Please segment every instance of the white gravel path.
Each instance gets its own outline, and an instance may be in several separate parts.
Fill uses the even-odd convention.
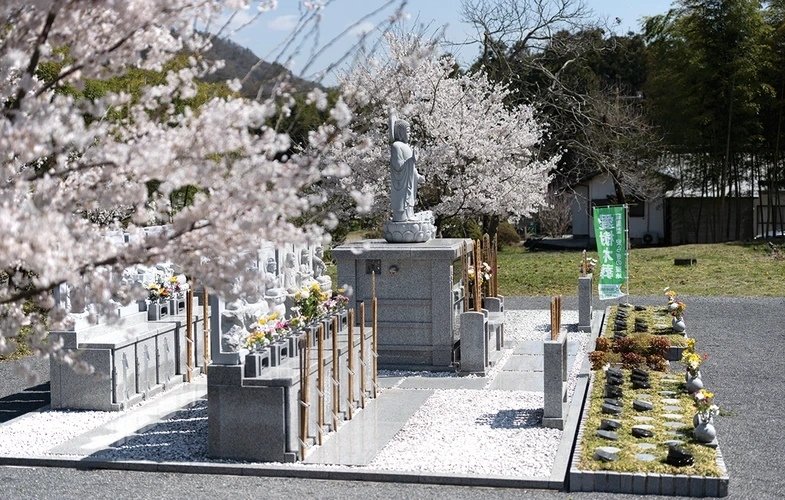
[[[46,455],[48,450],[66,442],[119,416],[118,412],[84,411],[54,410],[46,410],[38,412],[33,412],[0,426],[0,456],[41,456]]]
[[[404,427],[372,461],[369,467],[385,470],[437,473],[517,476],[549,476],[562,434],[560,430],[543,428],[540,424],[542,413],[542,393],[510,391],[441,390],[435,393],[410,419]]]
[[[368,467],[381,470],[491,475],[514,477],[548,477],[553,466],[562,431],[542,427],[542,392],[487,390],[493,380],[515,349],[507,348],[498,364],[488,372],[486,390],[451,389],[437,390],[374,459]],[[123,444],[99,453],[104,458],[129,460],[214,461],[207,457],[207,402],[199,401],[191,408],[180,411],[168,421],[130,438]],[[116,412],[66,411],[47,410],[32,414],[0,426],[0,456],[51,456],[50,449],[121,415]],[[505,341],[544,340],[550,333],[550,313],[546,309],[505,312]],[[590,334],[577,332],[577,312],[564,311],[562,321],[570,340],[580,340],[576,360],[584,358]],[[397,371],[384,374],[398,377],[421,376],[453,377],[452,373],[407,372]],[[580,361],[570,369],[570,397],[575,387],[575,378],[580,368]]]

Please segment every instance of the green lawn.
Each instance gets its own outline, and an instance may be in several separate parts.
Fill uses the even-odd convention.
[[[629,272],[630,296],[654,296],[662,294],[664,288],[669,286],[684,296],[785,296],[785,258],[775,252],[765,243],[727,243],[632,249],[629,258]],[[499,293],[506,296],[526,296],[577,295],[577,279],[581,257],[581,251],[531,251],[521,248],[509,248],[499,252]],[[697,264],[690,266],[676,266],[673,259],[692,258],[697,259]],[[588,256],[597,258],[596,252],[589,252]]]

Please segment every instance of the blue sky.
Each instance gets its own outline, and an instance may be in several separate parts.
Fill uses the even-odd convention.
[[[234,41],[250,49],[266,60],[276,59],[281,49],[277,48],[295,26],[302,13],[301,0],[279,0],[277,9],[264,13],[251,25],[230,36]],[[445,40],[462,44],[474,34],[473,26],[462,23],[460,17],[461,0],[410,0],[404,10],[411,15],[410,27],[415,19],[420,23],[430,25],[431,31],[445,25]],[[622,22],[616,26],[616,32],[622,34],[628,31],[639,31],[639,21],[641,17],[665,13],[671,6],[673,0],[585,0],[598,17],[605,17],[613,22],[618,17]],[[370,13],[385,4],[385,0],[322,0],[329,5],[323,10],[319,34],[319,44],[323,45]],[[358,32],[372,30],[392,12],[392,7],[363,21],[322,54],[314,66],[305,69],[306,56],[293,57],[292,72],[308,77],[318,70],[322,70],[331,62],[337,61],[358,38]],[[450,50],[462,64],[469,64],[479,53],[479,47],[475,45],[452,45]],[[239,14],[236,20],[248,19],[255,9]],[[324,82],[328,85],[334,83],[334,76],[327,75]],[[310,44],[302,52],[307,53],[310,49]]]

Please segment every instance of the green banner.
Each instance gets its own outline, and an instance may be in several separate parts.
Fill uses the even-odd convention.
[[[598,283],[598,294],[600,300],[614,299],[626,295],[621,289],[627,278],[627,262],[626,209],[625,205],[615,207],[594,207],[594,228],[597,248],[599,256],[600,272]]]

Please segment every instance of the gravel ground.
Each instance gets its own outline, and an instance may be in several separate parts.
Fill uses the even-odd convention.
[[[690,336],[696,338],[698,351],[710,354],[702,370],[709,389],[716,393],[716,400],[728,414],[717,419],[720,444],[730,473],[730,499],[780,499],[785,491],[785,477],[782,473],[782,447],[781,402],[785,400],[785,386],[782,382],[785,350],[785,298],[682,297],[689,304],[685,316]],[[0,467],[0,498],[29,499],[64,499],[107,498],[137,500],[167,498],[199,498],[207,496],[217,499],[264,498],[400,498],[444,500],[461,498],[482,499],[564,499],[633,500],[641,496],[597,493],[570,493],[547,491],[387,483],[156,473],[142,473],[130,471],[83,471],[71,469]],[[548,309],[549,297],[506,297],[505,309]],[[632,297],[632,304],[659,305],[663,300],[659,297]],[[0,390],[13,384],[9,374],[0,362]],[[575,308],[575,298],[565,297],[564,308]],[[603,309],[610,303],[595,301],[595,307]],[[644,498],[655,500],[670,498],[649,496]]]
[[[372,462],[369,467],[384,470],[426,472],[432,473],[498,475],[514,477],[549,477],[562,435],[560,430],[545,428],[541,426],[543,398],[542,393],[534,392],[486,390],[437,390]],[[167,421],[97,454],[101,458],[127,460],[181,461],[217,461],[207,458],[207,401],[200,401],[191,408],[180,411]],[[49,449],[117,417],[116,412],[66,411],[53,410],[35,413],[0,428],[0,454],[8,456],[46,456]],[[550,333],[550,311],[516,311],[506,314],[505,339],[515,342],[545,339]],[[577,313],[566,310],[561,321],[572,339],[581,341],[577,359],[582,360],[589,335],[576,331]],[[488,386],[514,350],[507,348],[501,360],[488,375]],[[425,372],[389,372],[396,376],[421,375]],[[581,365],[577,362],[571,372],[571,387]]]

